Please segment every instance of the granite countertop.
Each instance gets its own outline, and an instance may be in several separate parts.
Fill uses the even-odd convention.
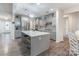
[[[45,35],[46,34],[51,34],[47,32],[46,32],[34,31],[30,30],[32,31],[23,31],[21,32],[32,37],[37,36]]]

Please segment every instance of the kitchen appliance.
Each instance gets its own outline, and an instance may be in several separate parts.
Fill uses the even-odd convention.
[[[21,17],[19,16],[15,16],[15,38],[20,38],[21,36]]]

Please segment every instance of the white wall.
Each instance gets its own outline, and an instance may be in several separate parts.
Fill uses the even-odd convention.
[[[64,41],[63,40],[63,36],[64,34],[63,35],[64,31],[63,33],[64,27],[64,22],[63,15],[63,11],[59,9],[57,9],[56,12],[56,42]]]
[[[75,12],[79,12],[79,7],[77,7],[79,6],[75,7],[64,10],[64,14],[74,13]]]
[[[74,32],[79,29],[79,25],[78,27],[79,23],[79,15],[76,13],[72,13],[74,14],[69,14],[69,30],[70,32]]]
[[[67,37],[66,32],[68,30],[68,32],[74,32],[78,30],[79,30],[79,13],[75,13],[77,12],[68,14],[68,16],[65,20],[64,18],[64,22],[63,26],[64,24],[64,29],[63,34],[64,32],[64,37]],[[68,20],[68,26],[67,24],[68,28],[68,29],[66,27],[66,20]]]
[[[77,16],[76,27],[77,25],[76,30],[79,30],[79,13],[75,16]]]
[[[12,10],[13,12],[12,7],[12,3],[0,3],[0,25],[1,29],[0,27],[0,33],[1,33],[5,31],[3,27],[4,27],[5,24],[2,25],[1,21],[2,23],[2,19],[3,21],[6,20],[10,20],[11,22],[12,23]],[[15,32],[13,31],[14,29],[12,28],[14,28],[13,24],[12,24],[8,24],[12,26],[10,26],[11,32],[11,33]],[[13,39],[13,35],[15,34],[11,34],[11,35]]]

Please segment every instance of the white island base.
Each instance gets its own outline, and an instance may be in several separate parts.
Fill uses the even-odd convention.
[[[22,33],[29,36],[30,37],[31,47],[31,56],[35,56],[38,55],[48,49],[49,49],[50,41],[50,33],[45,32],[33,31],[22,31]]]

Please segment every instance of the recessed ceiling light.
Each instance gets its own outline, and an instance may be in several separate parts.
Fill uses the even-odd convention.
[[[40,5],[40,3],[36,3],[36,5]]]
[[[53,11],[53,9],[49,9],[52,11]]]
[[[29,17],[34,17],[34,15],[32,14],[30,14]]]

